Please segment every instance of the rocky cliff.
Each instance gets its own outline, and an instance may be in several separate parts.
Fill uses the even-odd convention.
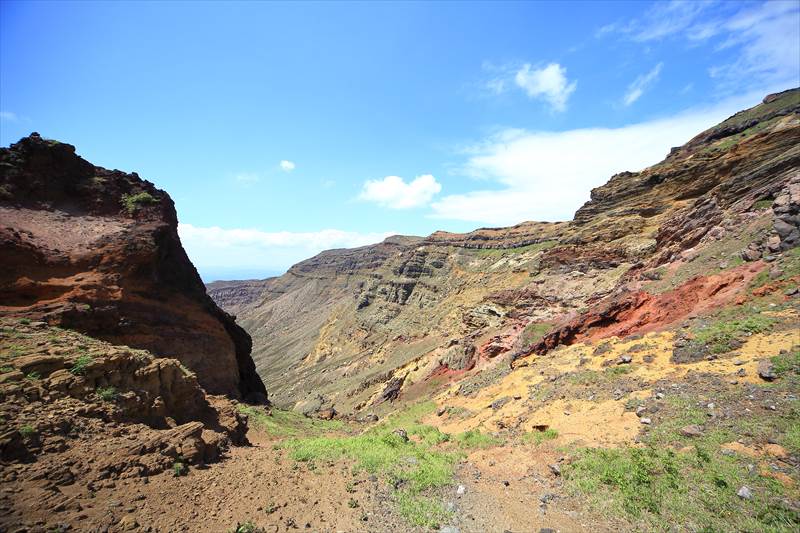
[[[764,272],[779,254],[798,245],[800,164],[800,93],[797,89],[766,97],[761,105],[741,112],[675,149],[661,162],[640,172],[623,172],[612,177],[607,184],[592,191],[591,200],[578,211],[572,221],[555,223],[525,222],[510,228],[481,229],[467,234],[436,233],[426,238],[391,238],[379,244],[352,250],[331,250],[294,266],[280,278],[214,286],[209,294],[235,313],[254,339],[254,360],[277,402],[309,412],[327,406],[346,411],[371,408],[388,390],[410,398],[430,394],[444,383],[494,372],[578,340],[631,335],[672,327],[688,316],[734,302],[752,279]]]
[[[43,138],[35,133],[0,151],[0,294],[0,315],[44,321],[51,325],[77,330],[93,337],[151,351],[155,356],[176,358],[193,372],[207,392],[265,403],[267,393],[251,358],[251,337],[208,297],[204,286],[179,241],[175,206],[168,195],[137,175],[97,167],[76,155],[74,146]]]

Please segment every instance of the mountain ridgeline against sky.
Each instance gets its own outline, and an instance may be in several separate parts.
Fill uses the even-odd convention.
[[[569,223],[524,222],[510,228],[482,229],[464,234],[437,232],[427,237],[392,237],[377,245],[328,251],[293,266],[284,276],[259,280],[210,283],[209,294],[238,320],[254,339],[254,360],[276,403],[308,412],[329,407],[345,412],[370,408],[387,391],[416,395],[487,366],[497,366],[499,360],[514,361],[592,336],[642,332],[670,327],[710,302],[689,285],[695,277],[713,274],[736,279],[724,292],[730,300],[752,275],[768,266],[763,258],[798,245],[797,193],[800,156],[800,92],[796,89],[767,96],[762,104],[739,113],[672,150],[665,160],[640,172],[621,172],[597,189]],[[677,310],[656,317],[651,309],[667,305],[657,300],[672,291],[684,294],[688,302]],[[601,317],[590,314],[601,303]]]

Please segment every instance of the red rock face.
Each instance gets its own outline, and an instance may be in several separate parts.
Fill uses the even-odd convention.
[[[660,330],[681,320],[692,314],[715,308],[731,302],[766,265],[759,260],[717,275],[696,277],[671,291],[656,295],[641,291],[611,297],[600,303],[591,311],[570,319],[547,334],[522,355],[533,353],[542,355],[561,344],[567,345],[583,341],[595,341],[614,336],[620,337]]]
[[[177,218],[173,202],[167,194],[135,175],[96,167],[75,154],[74,147],[33,134],[0,153],[0,314],[44,319],[51,324],[73,329],[113,343],[147,349],[161,357],[174,357],[196,373],[201,384],[208,392],[261,402],[266,401],[266,391],[250,356],[252,343],[248,334],[207,296],[204,285],[182,247],[177,232]]]

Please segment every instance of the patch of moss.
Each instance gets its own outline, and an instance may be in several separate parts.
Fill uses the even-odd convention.
[[[129,194],[124,194],[121,199],[123,205],[129,214],[133,214],[141,207],[158,203],[158,200],[148,192],[139,192],[141,193]]]

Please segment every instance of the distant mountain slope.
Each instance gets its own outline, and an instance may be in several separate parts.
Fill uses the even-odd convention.
[[[32,318],[86,333],[99,339],[149,350],[156,356],[176,358],[197,374],[200,383],[208,392],[265,402],[267,393],[251,359],[251,337],[207,296],[205,287],[179,241],[175,208],[168,194],[133,174],[97,167],[76,155],[74,146],[45,139],[34,133],[8,148],[0,148],[0,294],[0,315]]]
[[[464,235],[438,232],[426,238],[392,238],[376,245],[349,250],[330,250],[294,266],[283,276],[266,280],[215,284],[210,293],[223,307],[235,313],[253,338],[255,363],[277,402],[308,411],[331,405],[345,411],[364,409],[385,397],[427,395],[447,381],[481,376],[484,369],[501,371],[533,354],[582,338],[666,328],[703,306],[729,303],[776,254],[799,244],[800,92],[796,89],[766,97],[761,105],[739,113],[674,150],[661,162],[640,172],[621,172],[597,189],[571,222],[550,223],[526,222],[510,228],[481,229]],[[665,304],[671,296],[687,303],[671,314],[655,316],[660,301]]]

